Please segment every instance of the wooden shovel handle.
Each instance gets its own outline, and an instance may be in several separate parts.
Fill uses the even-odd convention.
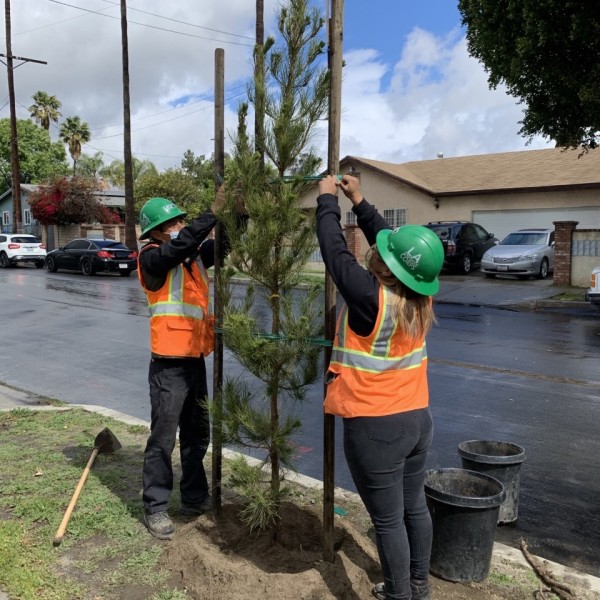
[[[60,545],[63,539],[66,529],[68,523],[75,506],[94,461],[99,452],[99,448],[94,448],[75,490],[73,494],[70,502],[66,510],[61,523],[55,535],[53,543],[55,547]]]

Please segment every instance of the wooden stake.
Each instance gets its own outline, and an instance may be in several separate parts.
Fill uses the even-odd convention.
[[[222,333],[215,331],[213,370],[213,400],[215,404],[215,417],[212,424],[212,499],[213,513],[218,517],[221,512],[222,454],[222,419],[223,355],[223,344]],[[215,189],[217,192],[224,180],[224,50],[218,47],[215,51],[215,80],[214,163]],[[218,222],[215,229],[214,280],[213,288],[214,296],[213,306],[215,317],[215,326],[218,331],[222,325],[223,309],[221,296],[218,283],[224,260],[222,224]]]
[[[331,18],[328,29],[329,35],[328,59],[330,79],[328,146],[328,173],[335,176],[339,170],[340,128],[341,100],[343,18],[344,4],[343,0],[331,0]],[[335,416],[324,414],[324,421],[323,521],[323,559],[328,562],[335,562],[334,543],[334,482],[335,434]],[[326,272],[325,279],[325,338],[333,341],[336,325],[336,288],[330,275]],[[327,370],[332,350],[326,346],[325,353],[325,366]]]

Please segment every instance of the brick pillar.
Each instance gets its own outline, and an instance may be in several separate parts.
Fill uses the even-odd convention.
[[[345,235],[347,243],[349,250],[353,253],[355,257],[359,260],[361,259],[361,232],[357,225],[345,225]]]
[[[571,285],[572,240],[572,234],[579,222],[573,221],[553,221],[555,228],[555,252],[554,285]]]

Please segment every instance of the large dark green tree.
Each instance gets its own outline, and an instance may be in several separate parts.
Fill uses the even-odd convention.
[[[134,186],[134,194],[135,208],[138,212],[146,201],[153,197],[162,197],[173,201],[183,210],[194,216],[209,206],[214,199],[214,189],[209,194],[201,187],[193,176],[179,169],[169,169],[163,172],[149,172],[136,179]]]
[[[309,140],[317,122],[327,111],[328,76],[321,59],[324,45],[320,38],[323,20],[317,10],[310,10],[308,0],[287,0],[278,13],[279,45],[269,38],[265,44],[264,73],[255,75],[249,96],[256,106],[265,106],[264,134],[258,142],[247,134],[247,105],[243,103],[238,113],[238,127],[230,172],[225,183],[231,204],[243,198],[249,219],[247,227],[238,227],[239,219],[232,210],[223,215],[231,245],[230,264],[251,279],[245,301],[237,302],[232,298],[230,280],[233,270],[223,268],[217,283],[224,299],[223,341],[246,369],[246,374],[236,379],[227,379],[223,389],[223,412],[214,416],[223,423],[223,442],[250,449],[264,460],[258,468],[249,465],[242,459],[233,464],[233,480],[248,501],[242,514],[251,529],[271,528],[275,538],[278,533],[281,503],[286,491],[284,480],[286,470],[294,467],[293,435],[299,428],[298,405],[305,397],[307,386],[318,378],[320,347],[315,343],[323,324],[317,288],[298,295],[294,289],[315,245],[313,214],[303,211],[299,198],[304,186],[301,177],[288,177],[294,172],[303,176],[303,168],[311,168],[316,162],[308,157],[298,162],[298,156],[312,156]],[[269,310],[252,310],[258,296]]]
[[[52,142],[48,132],[28,119],[17,120],[17,133],[19,141],[19,156],[21,183],[39,183],[55,175],[65,175],[68,171],[68,167],[64,145],[59,142]],[[11,165],[11,131],[9,119],[0,119],[0,194],[11,187],[12,170]]]
[[[507,86],[508,92],[524,103],[524,116],[520,133],[529,138],[538,134],[555,141],[558,146],[596,148],[600,134],[600,9],[596,0],[459,0],[459,10],[467,30],[468,52],[482,62],[489,75],[488,81],[492,89],[503,83]]]

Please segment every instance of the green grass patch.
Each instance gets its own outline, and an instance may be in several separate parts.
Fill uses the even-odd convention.
[[[571,288],[570,290],[552,297],[551,300],[556,301],[585,301],[585,296],[587,288]]]
[[[76,409],[65,411],[38,411],[18,409],[0,414],[0,576],[0,588],[19,599],[76,600],[80,598],[121,598],[135,595],[124,590],[150,590],[146,597],[174,599],[185,597],[181,592],[167,588],[168,574],[159,567],[163,546],[150,537],[141,522],[141,469],[148,428],[144,426],[131,426],[98,414]],[[53,548],[54,536],[93,449],[95,437],[105,427],[109,427],[123,446],[115,453],[101,452],[96,458],[71,517],[62,544]]]

